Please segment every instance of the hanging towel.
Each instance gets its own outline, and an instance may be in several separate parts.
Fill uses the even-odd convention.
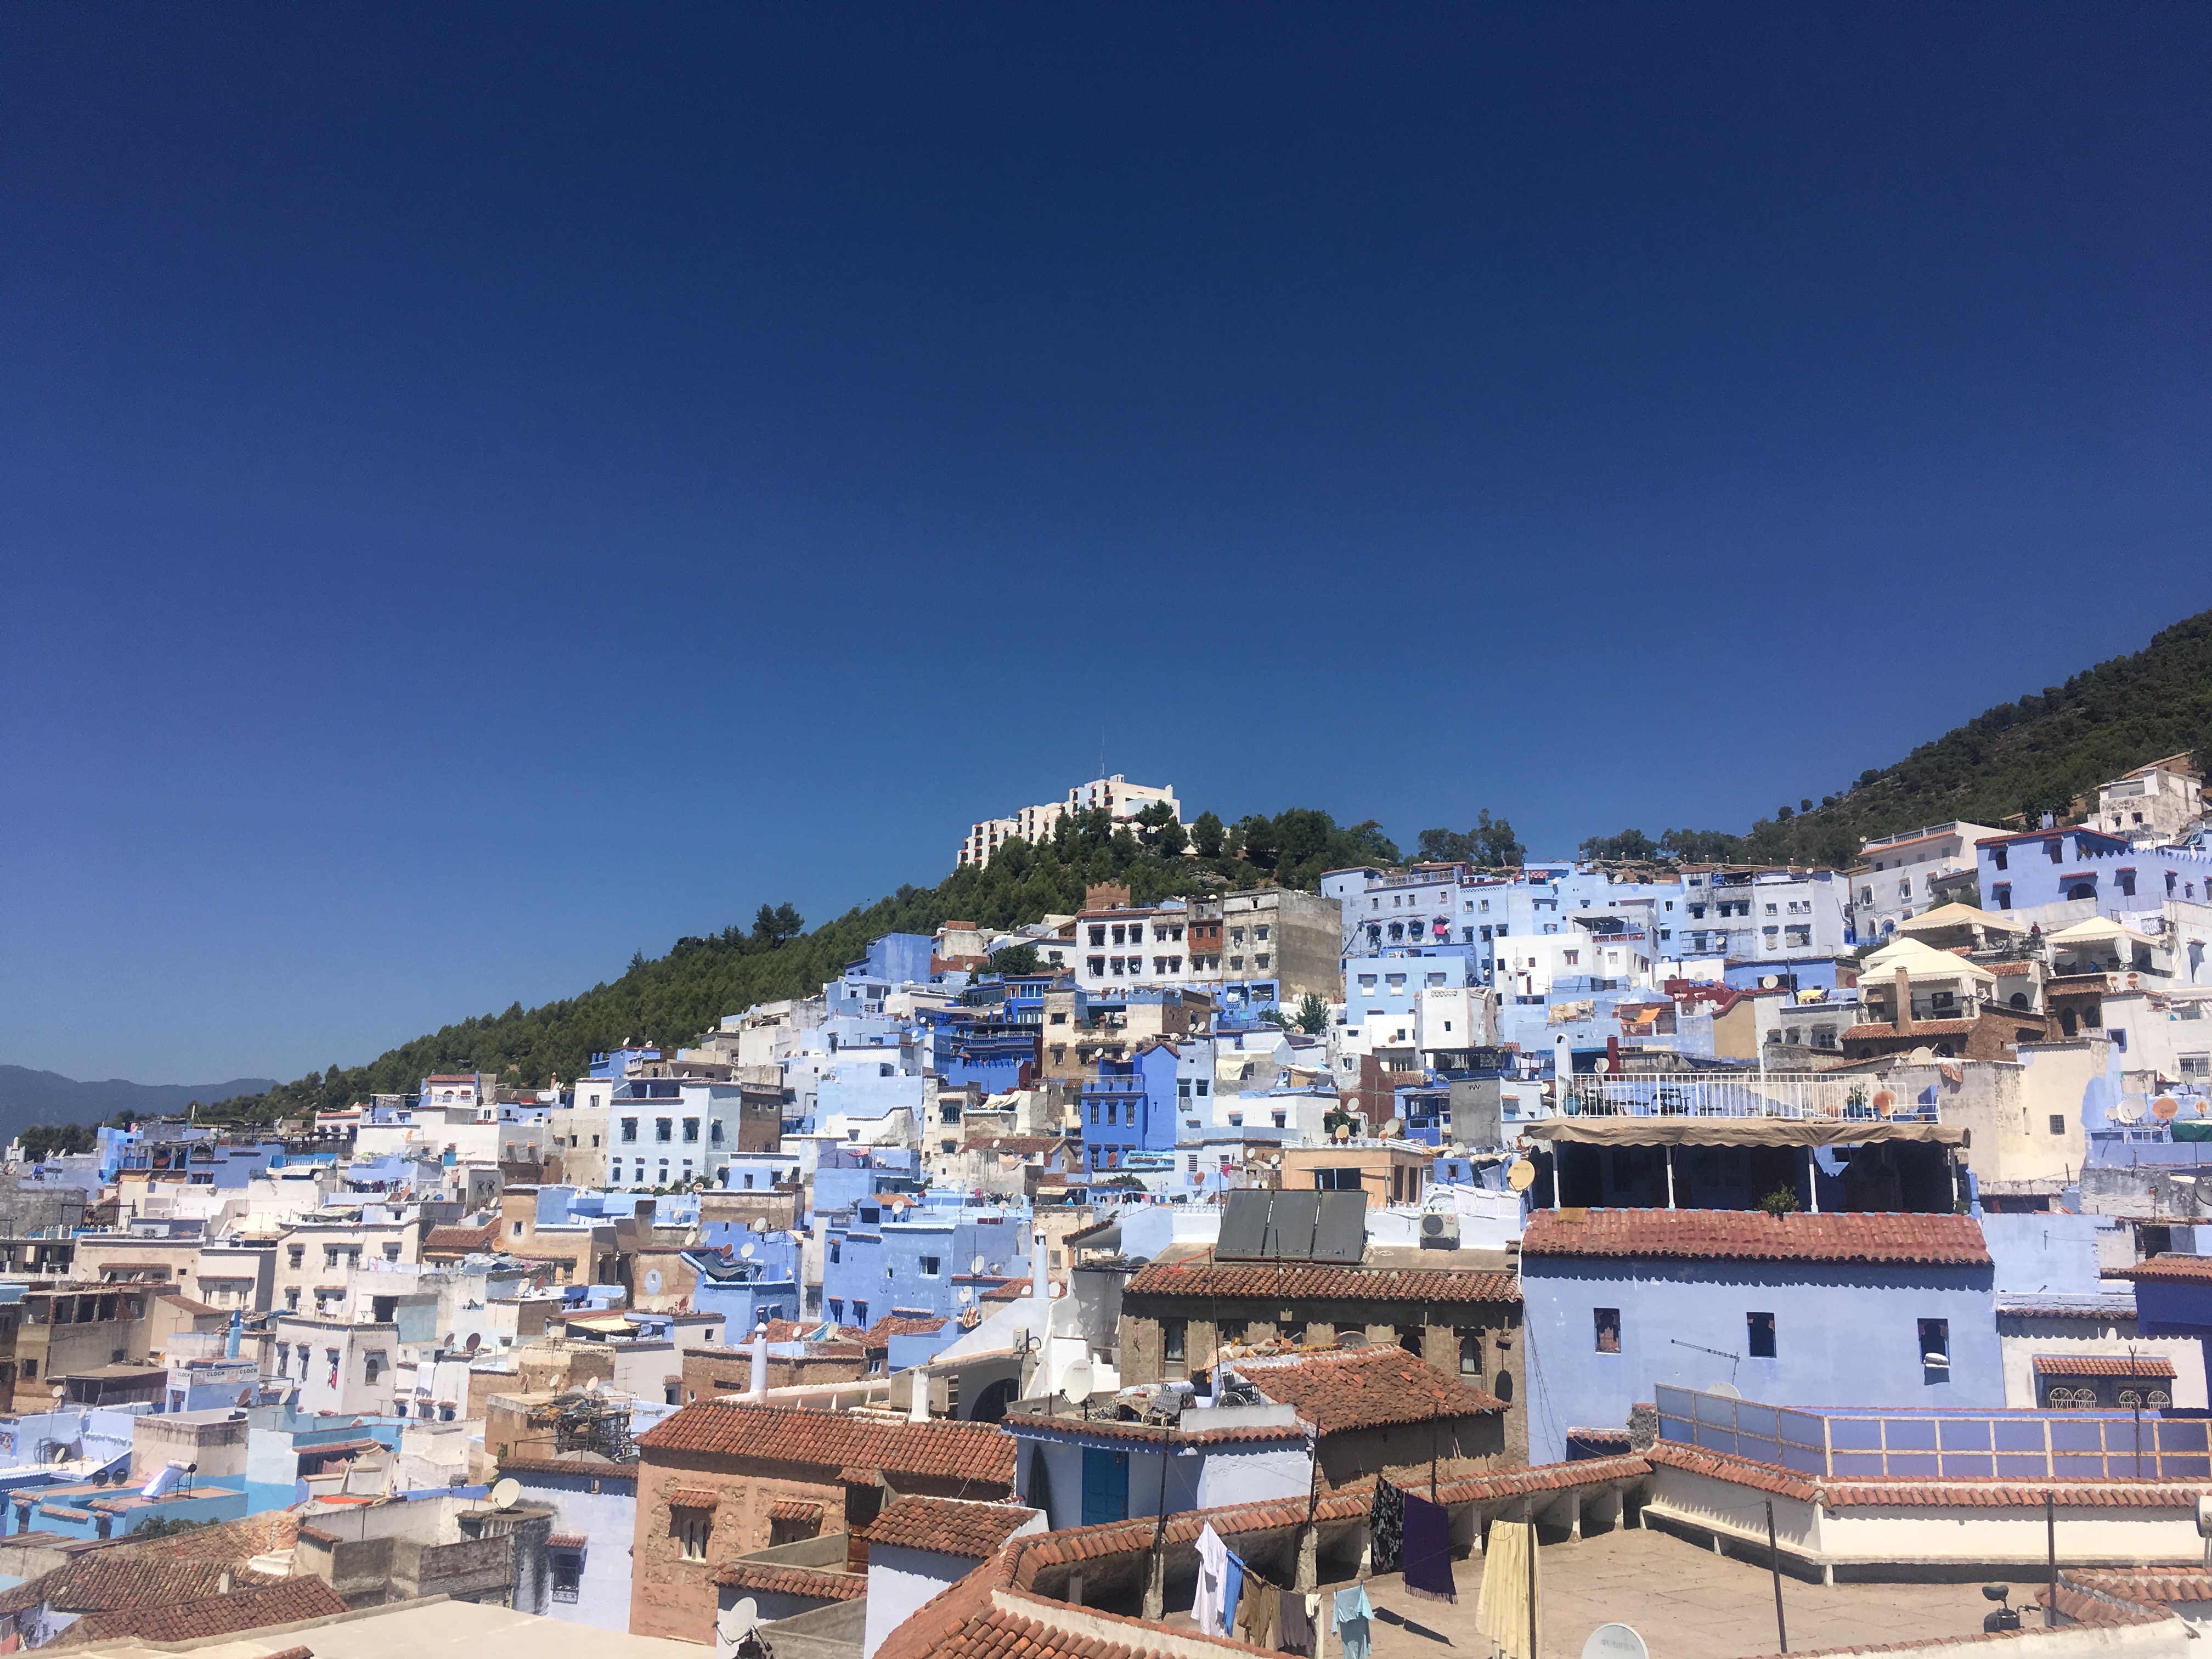
[[[1277,1645],[1282,1652],[1303,1656],[1303,1659],[1319,1659],[1314,1643],[1314,1625],[1306,1596],[1290,1590],[1283,1590],[1279,1593],[1279,1637]]]
[[[1370,1574],[1382,1574],[1399,1570],[1402,1558],[1403,1498],[1401,1491],[1388,1480],[1378,1478],[1369,1517],[1370,1540]]]
[[[1236,1619],[1236,1633],[1252,1646],[1272,1650],[1277,1648],[1280,1628],[1279,1593],[1274,1586],[1248,1569],[1245,1574]]]
[[[1193,1623],[1202,1633],[1219,1634],[1222,1629],[1230,1558],[1228,1548],[1208,1522],[1195,1544],[1200,1566],[1192,1612]]]
[[[1486,1540],[1485,1570],[1477,1613],[1476,1628],[1492,1640],[1508,1659],[1533,1659],[1530,1626],[1530,1528],[1527,1522],[1493,1521]]]
[[[1443,1507],[1409,1492],[1403,1498],[1403,1582],[1407,1592],[1430,1599],[1456,1602],[1451,1561],[1449,1513]]]
[[[1206,1627],[1207,1633],[1222,1636],[1232,1635],[1237,1612],[1242,1599],[1248,1571],[1241,1559],[1224,1547],[1225,1566],[1222,1586],[1222,1597],[1218,1617],[1214,1624]]]
[[[1344,1659],[1369,1659],[1370,1643],[1370,1620],[1372,1611],[1362,1585],[1335,1593],[1333,1621],[1340,1641]]]

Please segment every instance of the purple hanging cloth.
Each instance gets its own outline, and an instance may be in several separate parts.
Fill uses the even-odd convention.
[[[1411,1594],[1433,1600],[1455,1603],[1456,1594],[1452,1569],[1449,1514],[1446,1509],[1410,1492],[1403,1493],[1403,1586]]]

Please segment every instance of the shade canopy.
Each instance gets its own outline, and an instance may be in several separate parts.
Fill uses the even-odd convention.
[[[1937,933],[1954,927],[1978,927],[1984,931],[2017,934],[2027,933],[2027,925],[2006,913],[1987,911],[1956,902],[1948,902],[1934,909],[1899,922],[1896,931],[1901,933]]]
[[[1898,938],[1867,958],[1861,969],[1862,984],[1874,978],[1887,979],[1899,968],[1905,969],[1911,982],[1964,978],[1984,983],[1994,983],[1997,976],[1988,969],[1953,953],[1935,949],[1921,940],[1908,936]]]

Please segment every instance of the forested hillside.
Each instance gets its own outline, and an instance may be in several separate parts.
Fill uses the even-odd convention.
[[[1054,840],[1033,849],[1018,842],[1000,850],[986,870],[961,869],[932,889],[910,886],[808,932],[789,906],[762,906],[750,931],[734,925],[714,934],[679,939],[665,957],[634,958],[627,973],[570,1000],[468,1018],[388,1051],[364,1066],[329,1068],[261,1095],[224,1101],[200,1116],[260,1121],[342,1105],[375,1092],[406,1092],[429,1072],[486,1070],[518,1086],[577,1077],[592,1054],[639,1037],[665,1045],[686,1044],[726,1014],[763,1000],[810,994],[864,952],[868,940],[888,932],[931,933],[950,918],[1002,928],[1079,909],[1090,883],[1125,882],[1137,902],[1269,879],[1310,889],[1322,870],[1362,862],[1395,863],[1400,854],[1372,821],[1345,829],[1323,811],[1294,809],[1225,825],[1212,813],[1202,814],[1188,838],[1173,822],[1115,830],[1103,811],[1063,825]]]
[[[1322,811],[1296,809],[1228,824],[1207,812],[1188,835],[1170,821],[1115,830],[1102,814],[1062,826],[1050,845],[1009,847],[983,872],[963,869],[933,888],[908,887],[807,933],[789,907],[763,907],[753,927],[681,939],[660,958],[636,957],[621,977],[567,1000],[469,1018],[392,1050],[362,1067],[333,1067],[260,1095],[223,1102],[221,1115],[261,1120],[409,1088],[429,1071],[483,1069],[523,1085],[579,1074],[591,1053],[635,1037],[677,1045],[752,1002],[810,994],[885,931],[930,932],[952,917],[1000,928],[1079,908],[1088,883],[1126,881],[1137,902],[1266,879],[1310,889],[1322,870],[1363,862],[1395,863],[1400,853],[1371,820],[1346,828]],[[1862,840],[1956,817],[1995,824],[2013,814],[2066,809],[2074,798],[2132,767],[2168,754],[2212,748],[2212,611],[2162,630],[2146,648],[1997,707],[1817,801],[1807,796],[1755,824],[1747,836],[1671,829],[1654,839],[1634,829],[1583,843],[1592,856],[1850,863]],[[1522,852],[1508,823],[1483,812],[1469,831],[1423,830],[1419,855],[1517,864]]]

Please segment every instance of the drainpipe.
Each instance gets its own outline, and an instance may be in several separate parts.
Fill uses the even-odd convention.
[[[1909,1036],[1913,1033],[1913,1025],[1909,970],[1900,965],[1895,969],[1893,982],[1894,1014],[1893,1027],[1899,1036]]]
[[[768,1338],[765,1322],[757,1324],[752,1347],[750,1384],[747,1397],[753,1403],[766,1404],[769,1384]]]

